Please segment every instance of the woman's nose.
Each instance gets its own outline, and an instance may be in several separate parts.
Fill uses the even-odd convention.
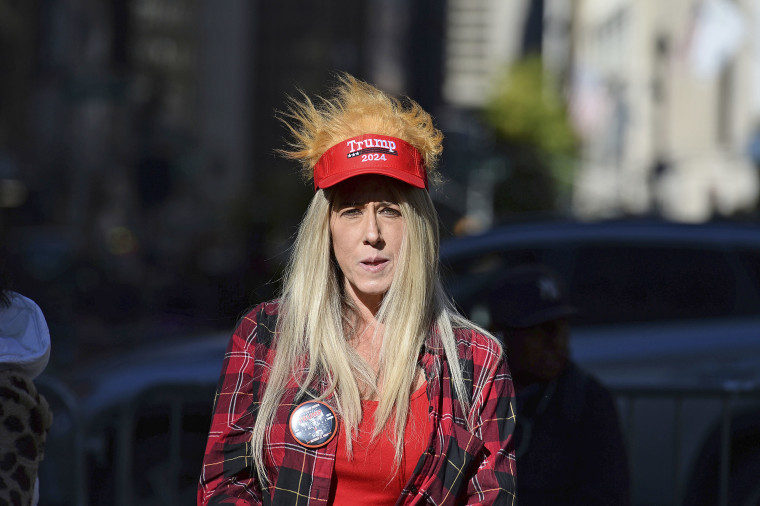
[[[381,232],[377,218],[374,212],[369,212],[371,213],[367,213],[367,219],[365,225],[365,242],[369,244],[376,244],[382,240]]]

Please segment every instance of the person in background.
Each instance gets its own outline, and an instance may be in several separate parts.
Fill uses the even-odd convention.
[[[50,351],[50,336],[46,321],[40,308],[31,300],[8,289],[5,279],[0,272],[0,504],[32,506],[37,504],[39,495],[38,470],[43,457],[46,437],[52,421],[52,414],[46,400],[36,389],[34,380],[44,369],[48,363]]]
[[[395,504],[516,504],[512,439],[514,398],[511,380],[498,340],[458,314],[443,291],[438,269],[439,248],[438,219],[428,190],[442,146],[442,136],[426,112],[411,100],[400,101],[348,75],[342,76],[329,99],[294,101],[286,118],[294,138],[286,156],[299,162],[309,179],[313,178],[315,193],[299,228],[279,299],[260,305],[243,318],[232,337],[224,360],[198,490],[198,504],[390,505]]]
[[[630,504],[628,460],[615,403],[611,393],[593,377],[579,368],[569,357],[569,320],[577,311],[568,302],[560,279],[551,269],[542,265],[529,264],[512,268],[491,289],[489,303],[492,330],[503,338],[517,396],[517,425],[515,433],[518,490],[521,506],[603,505],[613,506]]]

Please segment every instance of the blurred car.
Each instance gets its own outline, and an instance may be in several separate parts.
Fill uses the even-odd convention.
[[[488,231],[480,235],[453,239],[442,245],[441,256],[446,285],[462,311],[484,327],[490,322],[486,301],[490,286],[513,265],[541,262],[555,269],[565,281],[571,302],[580,310],[571,327],[571,352],[574,360],[617,393],[623,422],[628,438],[633,480],[634,504],[717,504],[721,495],[733,505],[760,505],[760,342],[760,227],[748,224],[717,223],[694,225],[644,220],[594,222],[554,221],[511,225]],[[720,474],[728,478],[721,489]]]

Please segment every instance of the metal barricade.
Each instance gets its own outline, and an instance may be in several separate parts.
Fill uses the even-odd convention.
[[[760,385],[756,382],[726,382],[718,386],[704,387],[615,386],[609,387],[622,406],[623,427],[629,451],[635,448],[637,444],[636,408],[642,401],[657,399],[673,402],[672,446],[672,505],[677,506],[683,505],[687,477],[684,472],[682,454],[684,449],[683,432],[685,425],[683,414],[684,402],[688,400],[715,400],[721,405],[715,421],[719,426],[718,501],[719,506],[728,506],[732,439],[731,426],[737,402],[741,400],[760,401]],[[635,479],[637,462],[631,458],[631,473],[634,478],[632,489],[636,487]]]
[[[194,502],[195,489],[202,462],[202,448],[206,440],[211,414],[215,385],[182,383],[152,386],[121,406],[110,422],[113,451],[110,462],[112,475],[110,496],[116,506],[185,504]],[[682,506],[688,478],[682,457],[686,447],[682,430],[690,421],[684,417],[684,404],[696,400],[711,400],[719,405],[716,421],[719,441],[718,497],[720,506],[727,506],[729,499],[732,424],[737,406],[746,401],[760,401],[760,385],[753,383],[728,383],[712,388],[690,388],[623,386],[610,386],[620,405],[624,431],[629,449],[637,447],[637,410],[648,401],[657,400],[672,404],[672,426],[666,436],[672,444],[672,466],[670,470],[673,485],[670,500],[673,505]],[[58,429],[64,432],[68,462],[67,479],[73,480],[68,491],[71,500],[59,504],[88,505],[88,481],[84,431],[91,430],[93,421],[82,420],[73,396],[62,384],[53,379],[40,377],[37,386],[54,408],[54,417],[58,417]],[[637,462],[632,458],[633,490],[637,485],[635,479]],[[41,479],[41,487],[49,485]]]
[[[41,504],[64,504],[68,506],[87,506],[87,497],[85,476],[84,435],[83,420],[75,396],[62,382],[53,377],[43,375],[34,380],[39,393],[45,397],[53,414],[53,423],[48,434],[45,449],[45,457],[41,464],[39,473],[41,498],[47,499],[47,503],[41,499]]]
[[[151,387],[123,407],[120,414],[116,434],[114,471],[115,475],[115,506],[122,506],[159,504],[164,505],[176,505],[194,503],[195,492],[201,467],[203,451],[208,433],[214,395],[215,385],[199,384],[165,384]],[[193,427],[188,425],[194,419]]]
[[[110,411],[100,414],[97,419],[87,420],[82,416],[75,397],[62,382],[52,377],[41,376],[35,383],[50,405],[53,412],[53,424],[46,443],[45,456],[40,471],[40,504],[60,506],[86,506],[90,504],[112,504],[116,506],[184,505],[195,503],[195,492],[202,463],[202,454],[209,429],[215,386],[201,383],[164,384],[152,386]]]

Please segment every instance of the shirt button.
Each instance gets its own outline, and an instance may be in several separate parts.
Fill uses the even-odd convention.
[[[435,453],[435,448],[432,446],[427,449],[427,453],[434,455]]]
[[[433,407],[431,406],[430,405],[428,411],[431,412],[433,411]]]
[[[409,490],[412,495],[416,495],[418,491],[416,486],[412,485]]]

